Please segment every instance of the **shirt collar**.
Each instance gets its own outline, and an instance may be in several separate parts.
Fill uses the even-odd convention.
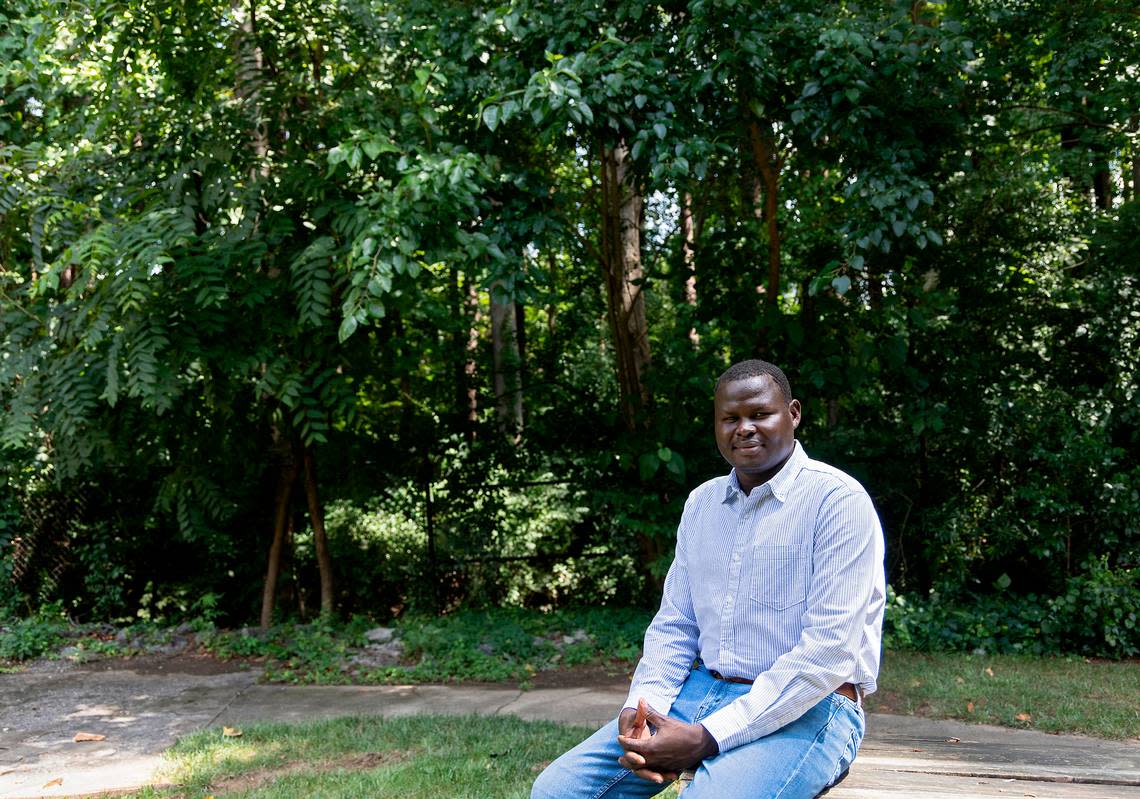
[[[779,472],[755,490],[760,490],[766,486],[781,503],[785,502],[795,480],[807,460],[807,456],[797,439],[793,443],[793,451]],[[743,494],[735,468],[730,473],[726,482],[724,502],[729,503],[737,496]]]

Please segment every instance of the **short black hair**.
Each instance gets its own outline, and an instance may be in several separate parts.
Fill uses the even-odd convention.
[[[783,371],[777,366],[769,362],[757,359],[751,359],[734,363],[717,379],[714,390],[718,391],[722,385],[731,382],[767,375],[774,381],[779,388],[786,402],[791,402],[793,398],[790,382]]]

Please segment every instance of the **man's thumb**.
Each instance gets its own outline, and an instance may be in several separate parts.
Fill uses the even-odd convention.
[[[647,701],[644,697],[640,697],[638,702],[637,713],[635,723],[640,725],[645,722],[650,712],[653,712]]]
[[[646,721],[656,727],[660,727],[662,723],[668,721],[667,717],[661,714],[656,710],[646,704],[644,717]]]

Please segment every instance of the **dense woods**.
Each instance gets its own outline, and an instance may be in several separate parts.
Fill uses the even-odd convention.
[[[324,613],[388,614],[483,604],[647,603],[672,555],[673,528],[688,489],[723,470],[710,435],[711,382],[732,360],[760,355],[785,367],[805,410],[800,437],[809,453],[849,470],[866,484],[883,516],[896,624],[946,607],[994,609],[986,623],[1054,635],[1060,648],[1119,655],[1140,652],[1140,412],[1136,409],[1140,344],[1140,14],[1125,1],[809,2],[522,0],[497,4],[420,0],[105,2],[11,0],[0,34],[0,608],[19,613],[56,600],[78,618],[216,616],[231,623]]]

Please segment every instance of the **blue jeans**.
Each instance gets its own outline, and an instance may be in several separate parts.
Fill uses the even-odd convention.
[[[768,736],[722,753],[701,763],[690,786],[684,791],[683,799],[811,799],[831,784],[852,764],[866,728],[863,712],[858,705],[840,694],[830,694],[798,719]],[[531,799],[639,799],[655,795],[668,787],[641,779],[616,762],[623,752],[616,739],[618,723],[614,720],[548,766],[534,783]],[[699,721],[747,692],[751,686],[716,680],[700,665],[690,675],[668,715],[689,723]]]

